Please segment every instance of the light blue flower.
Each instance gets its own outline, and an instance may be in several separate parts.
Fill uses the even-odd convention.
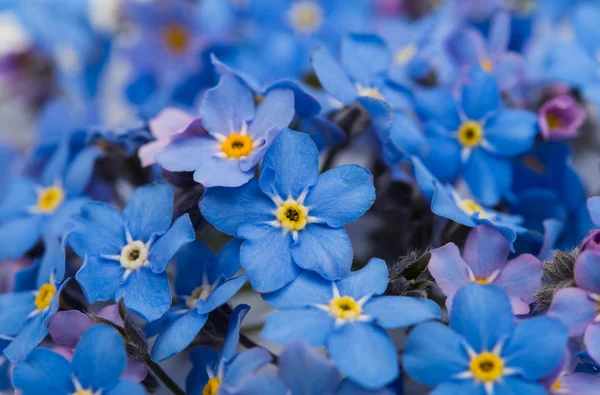
[[[262,336],[265,340],[285,344],[301,338],[314,347],[326,346],[329,354],[341,373],[365,388],[375,390],[390,384],[399,374],[397,355],[395,346],[384,330],[406,327],[429,320],[441,318],[440,308],[435,302],[426,299],[400,296],[379,296],[385,292],[388,282],[388,271],[386,263],[382,259],[373,258],[363,269],[351,273],[340,281],[330,282],[311,272],[304,272],[293,282],[279,291],[263,295],[265,300],[282,311],[273,313],[267,316]]]
[[[13,383],[22,395],[51,394],[61,395],[74,394],[96,394],[100,393],[108,395],[144,395],[145,391],[141,385],[132,381],[119,379],[126,363],[126,355],[124,341],[116,331],[107,325],[96,325],[91,328],[82,336],[70,362],[62,356],[50,350],[41,348],[35,350],[24,360],[16,364],[12,374]]]
[[[274,386],[282,386],[275,378],[261,377],[254,375],[257,370],[271,362],[272,358],[270,353],[266,350],[261,348],[255,348],[236,354],[239,340],[241,323],[250,308],[246,305],[238,305],[232,313],[226,337],[220,355],[213,349],[209,347],[198,347],[189,352],[193,363],[193,368],[186,380],[186,387],[188,395],[231,395],[236,394],[241,395],[255,393],[265,393],[251,391],[257,388],[275,390]]]
[[[175,292],[180,305],[172,308],[166,315],[167,322],[165,327],[161,331],[152,348],[152,358],[156,361],[160,361],[180,352],[191,343],[207,321],[209,313],[225,303],[240,290],[247,280],[245,275],[232,278],[240,269],[239,258],[240,241],[234,239],[224,247],[216,256],[201,241],[196,241],[186,247],[176,256],[176,263],[177,273],[175,283]]]
[[[254,167],[261,159],[281,129],[288,126],[294,115],[294,95],[292,91],[285,89],[274,90],[267,94],[256,110],[252,91],[239,79],[230,75],[224,75],[217,86],[207,91],[200,109],[203,124],[209,134],[205,136],[193,136],[179,139],[168,146],[157,156],[157,162],[169,171],[194,171],[194,180],[208,187],[220,186],[235,187],[247,183],[254,175]]]
[[[195,239],[195,233],[187,213],[171,223],[173,210],[173,193],[166,183],[157,183],[139,188],[135,192],[122,213],[107,204],[96,202],[87,204],[82,208],[80,216],[75,217],[73,230],[67,236],[68,242],[79,256],[84,258],[84,264],[75,276],[89,302],[116,300],[122,299],[127,307],[149,321],[158,320],[169,308],[172,301],[168,278],[165,271],[171,259],[181,247]]]
[[[241,263],[254,289],[259,292],[272,292],[284,286],[298,276],[302,269],[314,271],[331,280],[336,280],[345,276],[350,270],[353,254],[352,245],[342,225],[356,220],[368,210],[375,199],[375,192],[371,173],[362,167],[354,165],[339,166],[318,176],[318,150],[308,135],[286,129],[281,132],[262,161],[260,180],[254,179],[239,188],[208,188],[200,203],[200,209],[205,218],[222,232],[244,239],[241,249]]]
[[[556,319],[541,317],[524,320],[517,324],[512,313],[509,299],[501,289],[493,285],[467,284],[456,293],[450,320],[450,327],[436,322],[421,324],[412,331],[406,344],[403,362],[404,367],[411,376],[421,383],[436,387],[435,394],[547,394],[546,390],[538,380],[550,374],[560,365],[568,338],[568,329]]]

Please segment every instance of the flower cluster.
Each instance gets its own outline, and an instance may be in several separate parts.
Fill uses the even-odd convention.
[[[122,0],[4,0],[0,2],[0,121],[0,217],[0,390],[23,395],[133,395],[142,394],[241,395],[600,394],[600,205],[598,167],[600,122],[600,3],[588,0]]]

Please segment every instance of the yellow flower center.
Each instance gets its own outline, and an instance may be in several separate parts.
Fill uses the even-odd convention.
[[[492,382],[501,378],[504,370],[504,364],[501,358],[496,354],[488,352],[484,352],[471,359],[470,364],[470,369],[474,377],[478,380],[484,382]]]
[[[489,284],[489,281],[487,279],[483,278],[481,279],[476,279],[475,282],[479,284],[483,284],[484,285]]]
[[[377,89],[369,87],[370,88],[359,88],[359,95],[365,97],[369,97],[381,100],[385,100],[384,96],[380,93]]]
[[[349,320],[354,320],[359,317],[362,311],[362,307],[351,297],[347,296],[342,296],[331,300],[329,306],[330,313],[336,318],[348,321]]]
[[[186,301],[186,306],[190,309],[195,308],[198,300],[202,300],[206,301],[211,292],[211,287],[208,285],[202,285],[194,289],[191,296],[188,297]]]
[[[46,213],[52,213],[58,208],[65,198],[65,194],[62,188],[58,186],[52,186],[42,190],[38,196],[37,208],[39,212]]]
[[[90,390],[79,390],[72,394],[73,395],[94,395],[94,393]]]
[[[313,33],[319,29],[323,23],[324,19],[323,10],[318,4],[313,1],[299,1],[292,5],[289,11],[288,18],[289,16],[289,22],[293,29],[304,34],[309,34]]]
[[[227,157],[232,158],[239,158],[247,156],[251,152],[253,148],[253,142],[251,138],[247,135],[235,134],[231,134],[222,144],[221,148]]]
[[[476,122],[472,121],[465,121],[460,127],[458,133],[458,141],[462,146],[471,148],[479,145],[483,137],[483,130],[480,124]]]
[[[483,70],[487,72],[491,72],[494,68],[494,66],[493,62],[489,59],[484,59],[480,64]]]
[[[412,44],[407,45],[399,50],[394,54],[394,63],[397,65],[404,65],[408,63],[416,54],[418,50],[417,46],[413,42]]]
[[[138,240],[139,241],[134,241],[122,248],[120,258],[120,262],[121,266],[129,270],[135,270],[140,268],[147,262],[148,258],[148,249],[143,242]]]
[[[561,389],[562,387],[561,382],[558,380],[556,380],[553,384],[551,388],[552,391],[557,391]]]
[[[470,216],[475,214],[478,213],[480,218],[485,218],[487,215],[485,211],[482,206],[470,199],[464,199],[459,202],[458,203],[459,208],[465,212],[466,214]]]
[[[217,377],[210,379],[205,386],[202,392],[202,395],[217,395],[218,390],[220,386],[220,381]]]
[[[548,113],[547,115],[546,113],[546,119],[548,126],[551,130],[555,130],[560,128],[561,126],[561,122],[559,118],[553,114]]]
[[[306,227],[308,214],[309,209],[296,201],[297,200],[288,199],[277,208],[276,215],[277,220],[278,220],[283,228],[292,231],[302,230]]]
[[[36,296],[35,301],[35,305],[38,310],[43,310],[47,308],[51,305],[53,299],[57,292],[55,285],[50,283],[46,283],[41,286]]]
[[[190,44],[190,35],[188,30],[185,26],[178,24],[173,24],[166,27],[163,32],[163,39],[167,48],[172,52],[176,54],[181,54],[187,51]]]

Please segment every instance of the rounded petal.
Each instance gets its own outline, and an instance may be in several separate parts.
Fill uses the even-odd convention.
[[[483,279],[490,277],[496,271],[502,270],[506,264],[508,256],[510,252],[510,246],[508,240],[496,229],[490,226],[484,225],[480,225],[475,228],[469,233],[464,250],[464,259],[471,269],[476,278]]]
[[[595,395],[600,387],[600,377],[588,374],[580,373],[576,373],[560,377],[561,387],[573,394],[582,395]]]
[[[224,395],[237,395],[241,394],[248,395],[286,395],[289,393],[285,385],[277,378],[263,375],[247,376],[241,383],[234,388],[230,388],[225,385],[220,393]]]
[[[379,36],[368,34],[350,34],[343,38],[341,42],[341,63],[355,81],[363,85],[366,85],[378,80],[386,73],[391,64],[391,55],[384,41]]]
[[[463,175],[471,191],[478,199],[482,203],[486,206],[493,206],[497,204],[499,200],[509,192],[512,184],[512,172],[510,162],[505,159],[496,157],[489,154],[483,150],[478,148],[473,151],[464,169]]]
[[[294,117],[294,94],[291,90],[283,89],[276,89],[267,93],[257,110],[256,115],[249,128],[249,134],[253,139],[263,137],[271,128],[282,129],[288,126]]]
[[[161,236],[151,244],[148,259],[152,270],[156,273],[161,273],[165,271],[173,256],[185,245],[195,240],[195,232],[188,214],[187,213],[177,219],[165,234]]]
[[[0,261],[19,258],[23,256],[27,251],[34,247],[40,238],[43,219],[41,215],[33,215],[5,222],[0,225]]]
[[[27,320],[27,318],[34,308],[35,295],[30,291],[26,291],[24,292],[17,292],[0,294],[0,333],[6,335],[17,335]]]
[[[448,131],[452,131],[456,130],[460,123],[460,118],[458,113],[457,104],[450,92],[444,89],[434,88],[435,89],[426,90],[419,92],[415,95],[415,108],[420,118],[427,122],[434,121],[442,125]]]
[[[40,348],[34,351],[24,360],[16,364],[12,372],[12,381],[14,386],[20,389],[23,395],[33,394],[36,395],[46,394],[51,395],[60,395],[72,393],[75,390],[72,379],[73,372],[71,364],[65,358],[58,354],[47,349]]]
[[[540,289],[542,285],[542,281],[543,273],[542,264],[539,259],[529,254],[523,254],[508,262],[494,283],[502,287],[510,297],[517,297],[528,305],[535,301],[534,296]],[[528,307],[524,313],[529,313]]]
[[[279,290],[271,293],[262,294],[263,299],[277,309],[297,309],[307,307],[316,304],[328,304],[332,296],[332,283],[324,279],[316,273],[307,271],[303,271],[295,280]]]
[[[84,388],[102,389],[112,387],[117,383],[126,363],[125,344],[122,338],[116,330],[104,324],[92,326],[82,337],[73,355],[72,363],[75,375]]]
[[[347,223],[353,222],[365,213],[371,206],[375,200],[375,189],[373,185],[373,176],[367,169],[356,165],[344,165],[325,172],[319,177],[316,185],[311,188],[306,198],[305,203],[309,208],[309,215],[324,221],[331,227],[340,227]]]
[[[147,394],[143,386],[133,381],[129,380],[121,380],[117,385],[107,392],[107,395],[121,395],[125,394],[130,395],[142,395]]]
[[[586,330],[584,336],[584,342],[587,351],[592,358],[596,361],[600,361],[600,325],[596,323],[592,324],[594,325],[589,325]]]
[[[194,173],[194,180],[207,188],[212,187],[237,187],[246,183],[253,178],[255,173],[254,168],[244,169],[239,160],[230,158],[223,158],[212,156],[202,163]]]
[[[280,311],[267,315],[264,327],[261,333],[262,339],[280,344],[286,344],[295,340],[304,340],[312,346],[317,347],[326,345],[327,340],[334,329],[334,319],[327,312],[313,308],[308,309]]]
[[[222,273],[227,278],[233,277],[240,269],[240,251],[243,241],[240,239],[233,239],[220,249],[216,256],[216,264],[208,267],[208,273],[209,281],[215,281]]]
[[[469,75],[469,80],[464,86],[462,92],[462,104],[465,114],[470,120],[479,121],[487,115],[497,110],[499,107],[501,100],[498,86],[494,78],[489,74],[478,67],[474,67]]]
[[[469,359],[464,347],[464,339],[445,325],[435,322],[420,324],[411,331],[406,344],[403,360],[403,366],[409,374],[418,381],[429,386],[436,386],[451,380],[454,375],[468,370]]]
[[[318,151],[316,146],[310,137],[306,134],[290,130],[291,129],[283,129],[279,134],[267,152],[263,160],[261,167],[261,173],[266,169],[270,167],[275,173],[272,183],[269,187],[269,191],[264,191],[270,193],[274,193],[284,199],[290,198],[297,199],[305,189],[316,184],[318,177]],[[263,176],[261,175],[261,187],[262,189]]]
[[[349,274],[352,263],[353,253],[351,242],[346,232],[343,228],[331,228],[327,225],[313,224],[309,224],[306,228],[298,233],[298,239],[291,247],[291,253],[295,264],[304,269],[314,271],[318,273],[328,280],[338,280]]]
[[[47,316],[40,314],[27,321],[18,334],[4,350],[4,354],[12,364],[24,358],[40,344],[48,334],[48,329],[44,322]]]
[[[212,134],[219,134],[227,136],[232,133],[239,133],[242,129],[242,125],[253,119],[255,115],[253,95],[250,89],[235,76],[225,75],[220,78],[218,85],[208,90],[205,94],[200,108],[200,112],[205,128]]]
[[[172,300],[168,277],[166,273],[157,274],[146,268],[141,268],[131,273],[122,285],[118,289],[114,299],[118,300],[123,299],[126,307],[142,317],[147,321],[151,322],[159,318],[167,312],[172,302]]]
[[[392,382],[399,375],[399,365],[395,346],[384,330],[369,323],[356,322],[345,324],[330,335],[327,342],[328,352],[342,374],[348,377],[366,389],[379,389]]]
[[[127,228],[134,240],[139,240],[145,243],[148,242],[153,234],[161,235],[168,231],[172,221],[173,211],[173,193],[168,185],[163,182],[158,182],[153,184],[139,187],[134,193],[124,209],[123,214],[126,221]]]
[[[428,148],[423,155],[422,162],[430,172],[442,182],[453,182],[461,171],[463,166],[460,155],[461,151],[461,147],[455,139],[442,135],[428,133],[427,138],[427,142]]]
[[[364,267],[357,271],[353,271],[344,278],[336,283],[341,295],[350,296],[356,300],[368,295],[379,295],[384,293],[387,287],[388,281],[388,269],[385,261],[378,258],[371,258],[368,263]]]
[[[49,332],[52,339],[57,345],[63,346],[71,348],[75,348],[81,337],[93,324],[90,318],[85,314],[76,310],[69,310],[67,311],[59,311],[51,318],[49,326]]]
[[[207,189],[199,203],[200,210],[206,219],[219,230],[230,235],[237,235],[238,231],[242,226],[256,224],[271,221],[275,219],[273,212],[276,207],[272,200],[267,197],[260,189],[257,180],[253,180],[238,188],[211,188]]]
[[[66,189],[71,192],[82,193],[89,184],[94,171],[94,167],[97,159],[104,156],[104,151],[98,147],[94,146],[89,146],[82,149],[70,163],[63,182]]]
[[[256,347],[237,354],[228,362],[223,379],[223,384],[227,386],[235,386],[244,380],[244,379],[272,361],[272,354],[264,348]]]
[[[311,58],[311,62],[320,83],[329,94],[336,99],[347,105],[352,103],[356,99],[357,93],[356,89],[352,82],[344,70],[336,61],[325,46],[320,46],[312,51]]]
[[[218,360],[218,354],[216,350],[207,346],[201,346],[195,348],[190,351],[189,355],[193,365],[191,372],[188,375],[186,379],[186,389],[188,394],[202,394],[203,389],[209,379],[207,372],[207,367],[215,365]]]
[[[82,266],[76,274],[75,278],[81,287],[88,302],[93,303],[97,301],[107,301],[114,298],[121,283],[121,280],[125,271],[118,262],[102,258],[97,255],[86,255]]]
[[[194,121],[194,117],[183,111],[174,107],[167,107],[159,112],[156,116],[149,121],[149,127],[152,134],[158,140],[169,139],[171,136],[176,135],[182,132]]]
[[[431,257],[428,266],[429,271],[442,291],[447,296],[451,296],[463,285],[469,282],[469,268],[462,258],[458,247],[453,243],[449,243],[444,246],[431,251]]]
[[[28,207],[35,205],[37,202],[38,197],[36,189],[38,185],[33,181],[26,178],[16,178],[8,182],[2,195],[2,200],[0,204],[0,219],[4,221],[14,218],[28,212],[27,211]]]
[[[472,283],[464,286],[457,292],[453,300],[453,305],[450,320],[450,325],[453,330],[464,336],[471,347],[477,352],[492,350],[500,341],[513,333],[514,320],[509,299],[502,289],[493,285],[483,285]]]
[[[243,227],[238,234],[247,240],[242,244],[240,256],[241,265],[244,269],[254,290],[261,293],[276,291],[292,281],[299,275],[301,269],[293,262],[291,251],[292,235],[269,225]]]
[[[394,296],[381,296],[369,300],[363,307],[364,312],[369,316],[374,317],[379,325],[386,329],[393,329],[411,326],[427,321],[432,320],[441,319],[441,310],[439,306],[431,300],[416,297]]]
[[[575,281],[579,287],[595,293],[600,293],[600,252],[587,250],[580,254],[575,263],[574,269]]]
[[[502,381],[494,385],[494,394],[503,395],[523,394],[532,395],[544,395],[548,393],[542,384],[526,380],[518,376],[510,376],[502,379]]]
[[[502,349],[502,356],[507,367],[517,369],[522,376],[529,380],[538,380],[550,374],[561,362],[568,339],[568,330],[559,320],[547,317],[536,317],[519,322],[513,334]]]
[[[221,143],[217,140],[210,136],[190,136],[179,139],[166,146],[156,157],[157,162],[165,169],[171,171],[193,171],[201,167],[208,162],[219,152],[221,152]]]
[[[499,156],[506,157],[510,157],[524,153],[533,145],[538,129],[536,114],[527,111],[514,109],[504,109],[488,120],[485,124],[484,137],[486,144],[486,149]]]
[[[167,359],[185,349],[194,339],[204,325],[208,317],[208,314],[200,314],[194,309],[178,316],[170,322],[158,336],[153,346],[151,355],[153,360],[157,362]]]
[[[394,112],[394,119],[390,128],[386,132],[387,137],[393,146],[402,153],[408,155],[423,155],[429,148],[424,135],[413,119],[400,112]]]
[[[243,286],[247,282],[247,278],[245,275],[241,275],[225,282],[212,291],[205,302],[198,301],[197,310],[200,314],[207,314],[229,301]]]
[[[600,226],[600,196],[596,197],[594,197],[588,198],[587,203],[587,207],[589,211],[590,216],[595,225]]]
[[[80,215],[76,217],[72,221],[74,225],[67,237],[68,243],[81,258],[88,254],[104,254],[111,255],[118,254],[126,243],[125,232],[124,234],[125,223],[120,212],[106,204],[97,202],[93,202],[85,205],[81,208]]]

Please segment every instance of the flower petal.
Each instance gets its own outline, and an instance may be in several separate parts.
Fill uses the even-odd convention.
[[[325,221],[330,227],[340,227],[347,223],[353,222],[365,213],[371,206],[375,200],[375,189],[373,185],[373,176],[367,169],[356,165],[345,165],[330,170],[322,174],[315,185],[310,189],[305,202],[309,210],[309,215],[313,216]]]
[[[347,105],[351,104],[357,98],[357,92],[355,87],[343,68],[337,62],[330,53],[324,46],[319,46],[312,51],[311,56],[311,62],[319,81],[323,87],[331,96]]]
[[[185,245],[195,240],[195,232],[188,214],[186,213],[175,221],[166,233],[161,236],[151,245],[148,259],[150,263],[152,271],[156,273],[161,273],[165,271],[173,256]]]
[[[356,322],[344,324],[341,328],[332,333],[327,342],[328,351],[341,373],[367,389],[375,390],[385,386],[393,381],[399,374],[399,365],[395,346],[384,330],[369,323]]]
[[[581,253],[576,260],[574,268],[575,280],[578,286],[592,292],[600,293],[600,252],[587,250]]]
[[[480,202],[486,206],[493,206],[497,204],[499,200],[507,194],[510,190],[512,182],[512,171],[510,162],[505,159],[490,155],[482,149],[475,149],[472,153],[463,171],[463,175],[472,193],[477,197]]]
[[[242,275],[225,282],[212,291],[205,302],[198,301],[197,310],[200,314],[207,314],[226,303],[241,289],[248,279],[245,275]]]
[[[469,278],[468,267],[460,255],[458,248],[454,243],[449,243],[444,246],[431,251],[431,257],[428,266],[429,271],[444,294],[449,297],[455,293],[461,286],[469,282]]]
[[[167,232],[171,224],[173,212],[173,193],[168,185],[163,182],[158,182],[153,184],[139,187],[134,193],[124,209],[123,214],[126,221],[126,226],[134,240],[139,240],[145,243],[148,242],[153,234],[161,235]]]
[[[357,271],[353,271],[344,278],[336,283],[341,295],[348,296],[358,300],[367,295],[380,295],[384,293],[387,287],[388,281],[388,269],[385,261],[378,258],[371,258],[365,267]]]
[[[25,291],[23,292],[5,293],[0,295],[0,333],[6,335],[17,335],[22,328],[29,315],[35,308],[35,295],[30,291]]]
[[[157,162],[165,169],[171,171],[193,171],[199,168],[212,159],[217,153],[221,152],[221,143],[210,136],[189,136],[177,140],[166,146],[156,157]]]
[[[589,325],[586,330],[584,336],[584,342],[587,351],[590,355],[596,362],[600,360],[600,325],[596,323],[592,324],[594,325]]]
[[[75,348],[81,337],[93,324],[90,318],[85,314],[76,310],[69,310],[67,311],[60,311],[55,314],[50,321],[49,328],[49,333],[53,340],[57,345],[71,348]]]
[[[496,229],[490,226],[485,225],[481,225],[474,228],[469,234],[465,245],[463,257],[465,261],[469,266],[477,279],[485,279],[491,276],[494,272],[502,269],[506,264],[510,249],[508,240]]]
[[[143,386],[133,381],[129,380],[121,380],[117,385],[107,392],[107,395],[120,395],[124,394],[131,395],[142,395],[147,394]]]
[[[391,55],[383,40],[376,35],[366,34],[350,34],[342,39],[341,44],[341,63],[355,81],[363,85],[367,86],[380,79],[384,76],[391,64]]]
[[[299,232],[297,241],[291,247],[291,253],[295,264],[303,269],[315,271],[328,280],[337,280],[342,278],[349,273],[352,264],[353,252],[351,243],[346,231],[342,228],[330,228],[329,226],[317,224],[309,224],[305,229]]]
[[[81,208],[80,215],[72,220],[74,225],[72,231],[68,234],[67,239],[69,244],[81,258],[88,254],[103,254],[110,255],[119,254],[126,243],[124,228],[125,224],[121,213],[112,207],[106,204],[98,202],[93,202],[85,205]]]
[[[236,386],[241,383],[244,379],[272,361],[272,356],[268,350],[258,347],[256,347],[236,354],[228,364],[223,377],[223,384],[227,386]]]
[[[283,89],[276,89],[267,93],[257,110],[256,115],[249,128],[249,134],[253,139],[262,138],[270,129],[274,127],[279,130],[288,127],[294,116],[294,94],[291,90]]]
[[[158,336],[152,348],[151,356],[154,361],[159,362],[171,357],[185,349],[194,339],[204,325],[208,317],[208,314],[200,314],[194,309],[183,314],[179,315],[169,323],[161,332]]]
[[[363,311],[369,316],[374,317],[379,325],[386,329],[393,329],[407,327],[431,320],[441,319],[441,310],[439,306],[431,300],[416,297],[394,296],[380,296],[369,300],[363,307]]]
[[[487,121],[484,128],[484,138],[489,144],[489,149],[495,154],[504,157],[510,157],[521,154],[531,148],[534,142],[538,129],[537,120],[536,115],[528,111],[513,109],[503,109]]]
[[[465,114],[470,120],[479,121],[488,114],[494,112],[499,108],[501,100],[498,86],[494,78],[489,74],[478,67],[474,67],[469,75],[469,80],[464,86],[462,92],[462,104]]]
[[[517,297],[528,305],[535,301],[534,294],[541,289],[543,273],[542,264],[539,259],[529,254],[523,254],[509,261],[494,282],[497,285],[501,286],[510,297]],[[530,312],[528,310],[521,314]]]
[[[40,348],[34,351],[24,360],[16,364],[12,373],[12,380],[13,384],[16,388],[20,389],[22,394],[68,394],[74,392],[74,388],[72,379],[73,369],[69,361],[60,355],[47,349]]]
[[[172,300],[168,277],[166,273],[157,274],[146,268],[142,268],[132,272],[126,280],[124,284],[118,288],[115,297],[116,300],[124,299],[125,306],[149,322],[151,322],[161,317],[170,307]]]
[[[102,258],[97,255],[86,255],[82,266],[76,274],[75,278],[81,287],[88,302],[93,303],[97,301],[107,301],[114,298],[120,285],[125,269],[117,262]]]
[[[33,215],[16,219],[5,222],[0,225],[0,261],[19,258],[23,256],[27,251],[34,247],[40,238],[43,219],[41,215]]]
[[[318,273],[307,271],[303,271],[296,279],[284,287],[275,292],[263,294],[263,299],[277,309],[296,309],[306,307],[317,304],[328,304],[332,296],[332,283],[323,279]]]
[[[261,333],[262,339],[280,344],[286,344],[292,341],[302,339],[314,347],[325,346],[328,338],[334,329],[334,319],[326,312],[313,308],[306,309],[278,311],[267,315],[264,327]]]

